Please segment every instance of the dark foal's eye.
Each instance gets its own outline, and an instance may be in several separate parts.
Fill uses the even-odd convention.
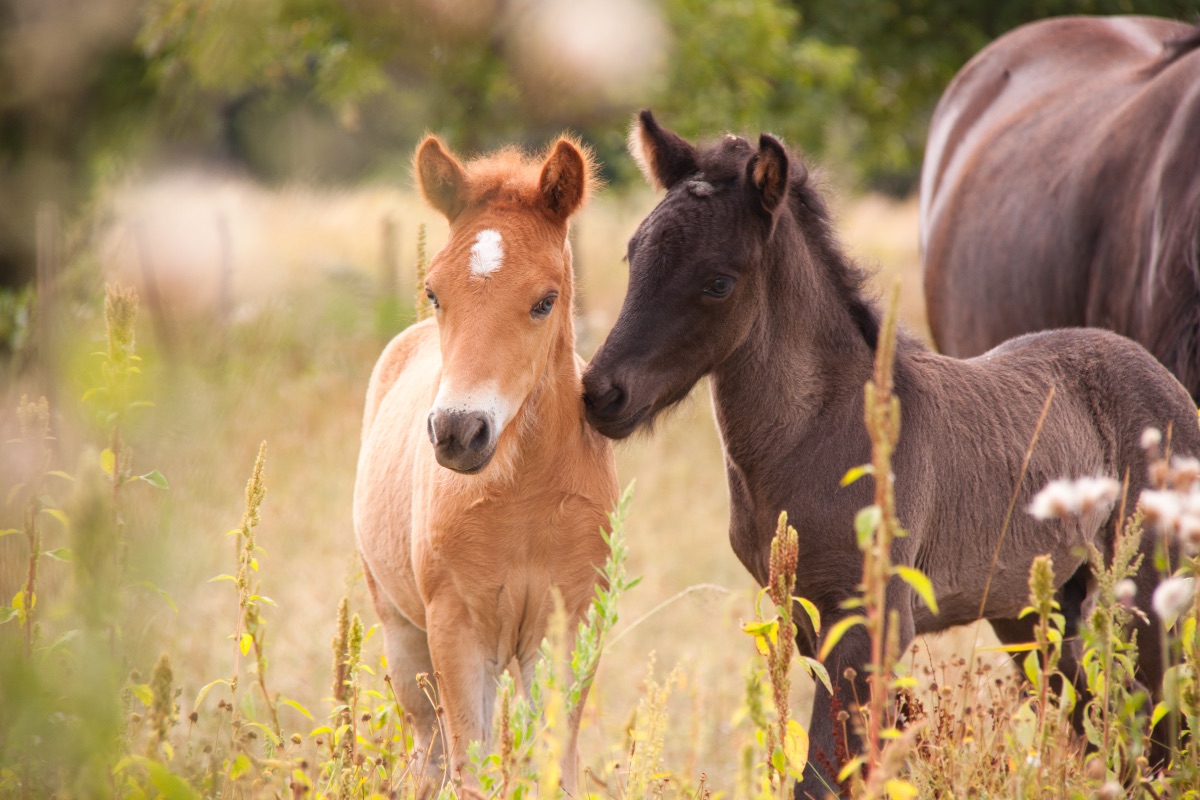
[[[719,299],[726,297],[732,290],[734,286],[734,279],[727,276],[718,276],[705,285],[702,293],[708,296]]]
[[[432,290],[427,287],[425,291],[427,298],[434,309],[440,308],[438,301],[436,296]]]
[[[538,320],[548,317],[558,296],[557,293],[551,293],[542,299],[532,307],[530,314],[533,319]]]

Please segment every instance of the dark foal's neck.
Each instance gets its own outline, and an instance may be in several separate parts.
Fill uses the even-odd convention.
[[[742,345],[713,371],[711,378],[715,412],[728,458],[753,484],[753,474],[795,455],[797,447],[809,440],[818,449],[823,436],[839,447],[845,430],[821,424],[824,417],[854,414],[860,419],[863,384],[870,378],[873,362],[875,311],[859,293],[861,275],[840,253],[823,217],[812,221],[827,238],[814,239],[812,226],[798,222],[795,213],[814,213],[802,207],[784,210],[757,266],[762,272],[761,304],[756,322]]]

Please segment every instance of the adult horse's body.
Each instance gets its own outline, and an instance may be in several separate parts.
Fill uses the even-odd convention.
[[[1051,19],[1024,26],[992,43],[971,60],[949,85],[933,116],[921,180],[920,235],[930,327],[941,352],[962,357],[977,355],[1017,334],[1082,324],[1108,328],[1140,342],[1177,376],[1194,398],[1200,398],[1200,28],[1149,17],[1073,18]]]
[[[391,341],[375,367],[368,391],[354,502],[355,527],[367,581],[383,626],[392,685],[405,709],[416,717],[417,751],[423,752],[437,723],[435,711],[414,680],[418,672],[438,673],[449,765],[453,771],[465,764],[468,742],[489,739],[496,677],[515,659],[527,688],[553,606],[552,587],[560,591],[572,630],[592,599],[597,573],[608,551],[600,532],[618,494],[611,446],[585,425],[572,319],[572,261],[567,237],[568,219],[584,200],[593,176],[590,162],[574,143],[561,139],[543,164],[507,150],[463,166],[430,137],[417,150],[416,169],[424,195],[450,222],[449,244],[433,259],[425,285],[437,317],[410,327]],[[577,713],[563,765],[563,783],[570,790],[575,785]]]
[[[841,603],[855,594],[863,570],[853,526],[855,512],[873,501],[868,480],[842,488],[838,481],[849,468],[869,461],[869,443],[863,423],[863,384],[870,378],[878,329],[877,312],[860,291],[866,276],[841,255],[822,200],[807,181],[807,172],[773,137],[763,135],[757,147],[735,136],[699,150],[661,127],[644,111],[630,141],[635,155],[666,196],[641,225],[629,243],[630,285],[620,317],[583,377],[589,421],[609,437],[624,438],[681,398],[707,374],[725,455],[731,504],[730,538],[734,551],[758,581],[767,581],[770,541],[781,509],[800,533],[796,593],[817,604],[827,632],[846,612]],[[1043,404],[1052,387],[1057,391],[1017,499],[1021,510],[1050,478],[1128,474],[1133,498],[1146,483],[1146,457],[1139,445],[1144,428],[1174,426],[1176,452],[1200,453],[1195,406],[1181,385],[1139,345],[1105,331],[1072,330],[1029,335],[966,362],[938,355],[901,333],[895,359],[895,391],[902,405],[902,432],[894,457],[896,512],[911,535],[894,543],[894,560],[923,569],[934,585],[941,612],[937,617],[899,580],[889,585],[889,605],[898,612],[902,648],[913,636],[986,616],[1004,641],[1031,641],[1030,624],[1017,619],[1028,598],[1028,569],[1036,554],[1052,554],[1064,613],[1074,626],[1089,585],[1073,527],[1016,513],[1005,537],[1001,525]],[[796,797],[822,797],[847,753],[835,751],[832,697],[818,685],[810,728],[813,753]],[[868,696],[866,678],[869,644],[862,628],[854,628],[833,649],[826,663],[842,708]],[[1080,534],[1107,548],[1113,534],[1109,508],[1082,521]],[[1149,608],[1155,578],[1148,558],[1137,580],[1139,607]],[[1141,665],[1149,685],[1157,686],[1161,669],[1154,647],[1147,647]],[[802,629],[796,643],[808,655],[817,651],[820,638]],[[1158,641],[1154,619],[1140,630],[1139,641]]]

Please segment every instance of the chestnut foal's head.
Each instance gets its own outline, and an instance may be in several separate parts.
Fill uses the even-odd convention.
[[[585,151],[567,138],[558,139],[546,158],[532,161],[509,149],[462,165],[435,137],[429,137],[418,147],[415,163],[421,191],[428,202],[445,215],[451,225],[448,243],[431,261],[424,288],[436,311],[442,359],[442,370],[437,395],[428,417],[428,433],[440,465],[462,473],[474,474],[487,467],[508,427],[547,371],[552,354],[566,346],[573,353],[571,256],[567,239],[568,219],[583,203],[593,182],[593,167]]]

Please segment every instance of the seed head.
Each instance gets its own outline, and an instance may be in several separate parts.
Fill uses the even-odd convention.
[[[1141,447],[1145,450],[1151,450],[1158,447],[1162,440],[1162,435],[1161,431],[1153,427],[1148,427],[1143,432],[1141,438]]]

